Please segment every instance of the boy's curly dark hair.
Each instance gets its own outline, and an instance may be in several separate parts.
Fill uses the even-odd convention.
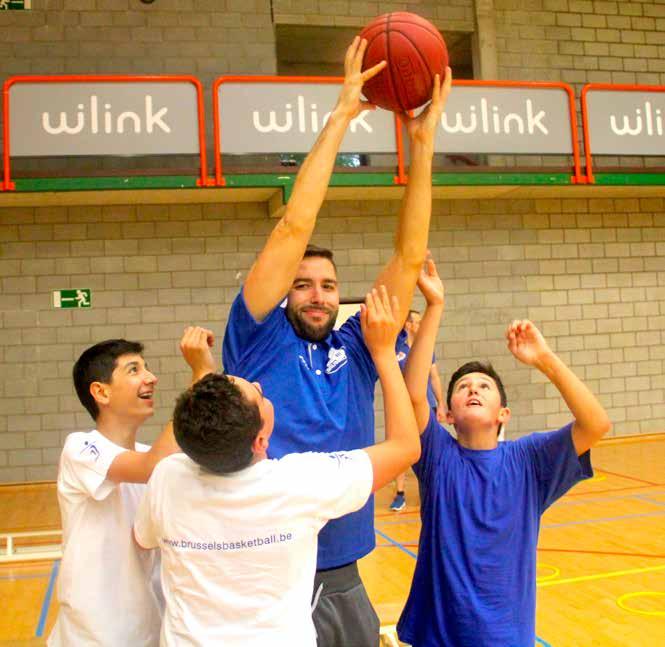
[[[208,374],[189,389],[180,395],[176,403],[173,418],[175,437],[183,452],[198,464],[210,471],[221,474],[239,471],[250,464],[253,456],[252,445],[262,425],[258,405],[247,401],[237,385],[225,374]]]

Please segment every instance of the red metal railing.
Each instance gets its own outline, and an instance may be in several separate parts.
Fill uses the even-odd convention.
[[[112,83],[127,82],[134,83],[167,82],[180,83],[184,82],[191,83],[195,86],[197,95],[198,135],[200,166],[197,184],[201,186],[210,186],[207,174],[207,163],[205,139],[205,118],[202,83],[196,78],[189,75],[154,75],[146,76],[124,75],[62,75],[54,76],[36,75],[34,76],[14,76],[6,80],[3,85],[3,109],[4,113],[3,134],[3,158],[4,170],[2,187],[3,191],[14,190],[15,184],[11,181],[10,164],[10,110],[9,95],[11,87],[18,83],[82,83],[91,82]]]
[[[587,95],[590,91],[597,90],[622,91],[653,92],[665,92],[665,86],[640,85],[628,84],[612,84],[592,83],[584,86],[581,92],[581,104],[586,170],[586,179],[588,183],[595,183],[593,171],[592,149],[591,148]]]

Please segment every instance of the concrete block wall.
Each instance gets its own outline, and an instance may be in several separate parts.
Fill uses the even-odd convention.
[[[474,0],[449,0],[442,2],[435,0],[403,0],[399,2],[389,2],[345,0],[273,0],[272,4],[275,24],[327,25],[332,26],[362,26],[379,15],[396,11],[407,11],[415,13],[429,20],[442,30],[473,32],[474,18]]]
[[[269,0],[157,0],[151,4],[144,4],[138,0],[34,0],[30,11],[0,11],[0,81],[14,75],[37,74],[186,74],[196,76],[204,85],[206,108],[210,114],[212,80],[223,74],[274,74],[276,70],[275,38]]]
[[[195,74],[205,82],[223,73],[271,73],[274,69],[274,41],[269,2],[261,0],[158,0],[152,4],[144,4],[137,0],[33,0],[31,11],[0,11],[0,75],[23,74],[74,74],[78,73],[151,74]]]
[[[151,441],[166,418],[175,396],[187,383],[187,372],[178,356],[177,340],[190,321],[211,326],[221,337],[230,304],[246,271],[273,224],[263,204],[159,206],[13,208],[0,210],[0,376],[0,481],[53,479],[63,437],[71,431],[90,428],[92,423],[77,401],[69,380],[72,363],[84,347],[103,338],[122,336],[145,341],[148,361],[160,378],[157,416],[146,427],[141,439]],[[538,374],[514,363],[501,338],[506,325],[515,316],[536,320],[554,347],[591,386],[611,412],[617,434],[663,431],[665,384],[665,206],[661,198],[620,200],[475,200],[435,202],[430,244],[447,284],[448,308],[437,351],[444,384],[454,367],[471,357],[489,357],[504,376],[514,415],[509,436],[553,427],[567,420],[560,398]],[[358,27],[382,11],[409,10],[426,16],[443,30],[473,31],[473,0],[408,0],[398,3],[302,0],[161,0],[147,6],[136,0],[34,0],[32,12],[0,12],[0,75],[78,73],[188,73],[197,75],[208,88],[212,78],[228,72],[271,73],[276,70],[274,24],[306,24]],[[494,0],[500,78],[565,81],[579,86],[588,81],[664,83],[665,5],[657,0],[638,2],[597,2],[590,0]],[[390,254],[396,202],[347,202],[325,204],[313,241],[336,249],[344,296],[361,296]],[[51,306],[51,290],[71,287],[91,287],[94,307],[85,311],[54,311]]]
[[[586,83],[644,84],[663,84],[665,79],[665,5],[661,0],[619,1],[577,0],[494,0],[496,15],[498,61],[501,78],[509,80],[542,80],[561,81],[578,85]]]
[[[92,422],[75,397],[70,376],[73,362],[85,347],[103,339],[119,336],[144,341],[146,359],[159,378],[157,414],[144,429],[141,439],[151,441],[167,417],[176,396],[188,384],[188,373],[176,346],[183,328],[191,322],[211,327],[221,339],[231,302],[255,256],[275,222],[268,217],[265,203],[252,204],[94,207],[10,208],[0,212],[0,278],[2,291],[0,353],[0,481],[54,479],[60,448],[67,432],[92,428]],[[513,318],[529,317],[538,324],[554,348],[597,393],[613,417],[615,435],[664,430],[663,402],[665,395],[665,209],[662,199],[584,200],[556,199],[436,201],[429,243],[446,282],[447,308],[436,351],[444,385],[456,366],[471,358],[490,358],[504,378],[514,416],[508,436],[555,427],[569,419],[559,395],[536,371],[517,365],[505,347],[503,332]],[[335,249],[343,296],[362,296],[390,256],[397,202],[327,202],[320,215],[313,242]],[[54,310],[51,301],[52,289],[91,287],[93,306],[90,310]],[[382,434],[382,415],[378,413],[378,435]]]

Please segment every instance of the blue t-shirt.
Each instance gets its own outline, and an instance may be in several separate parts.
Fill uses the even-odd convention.
[[[223,364],[227,373],[260,383],[265,394],[272,401],[275,411],[275,427],[269,442],[268,455],[272,458],[280,458],[288,453],[310,451],[332,452],[362,448],[374,444],[374,388],[378,375],[362,337],[359,315],[349,318],[338,331],[334,331],[322,342],[310,342],[298,337],[286,316],[285,307],[277,306],[262,322],[256,322],[248,310],[241,291],[232,305],[223,343]],[[317,567],[321,569],[337,567],[354,561],[369,553],[375,546],[373,523],[373,496],[358,512],[328,522],[319,534]]]
[[[407,342],[406,333],[403,338],[398,339],[397,346],[396,344],[397,358],[402,372],[404,372],[409,353],[411,349]],[[431,382],[431,377],[428,377],[427,388],[427,399],[431,408],[436,409],[438,404]],[[435,353],[432,356],[432,364],[436,362]]]
[[[572,423],[556,431],[532,434],[514,441],[502,442],[493,450],[472,450],[462,447],[431,415],[428,425],[422,436],[422,456],[414,466],[422,491],[421,511],[422,523],[416,567],[408,600],[397,627],[399,639],[417,647],[533,647],[535,641],[536,551],[541,514],[579,480],[593,476],[589,451],[578,458],[572,440]]]

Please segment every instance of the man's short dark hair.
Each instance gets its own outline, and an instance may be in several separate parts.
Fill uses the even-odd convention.
[[[472,361],[466,363],[457,369],[452,375],[448,385],[446,400],[447,405],[449,410],[451,405],[451,399],[454,386],[462,376],[472,373],[481,373],[486,375],[493,379],[496,384],[500,394],[501,406],[506,408],[507,404],[507,399],[505,390],[502,381],[500,377],[493,367],[490,362]]]
[[[259,409],[256,403],[250,403],[227,375],[218,373],[207,375],[178,397],[173,416],[173,422],[176,441],[185,454],[198,464],[212,472],[222,474],[236,472],[248,466],[253,458],[252,445],[262,425]]]
[[[99,412],[99,407],[90,392],[90,385],[94,382],[111,383],[112,375],[117,365],[118,357],[128,354],[142,354],[144,348],[141,343],[129,341],[122,339],[111,339],[99,343],[85,350],[80,356],[74,365],[72,375],[76,392],[81,403],[96,422]]]
[[[337,272],[337,267],[334,260],[332,250],[314,245],[312,244],[308,244],[305,251],[303,258],[314,257],[320,257],[328,259],[331,263]]]

